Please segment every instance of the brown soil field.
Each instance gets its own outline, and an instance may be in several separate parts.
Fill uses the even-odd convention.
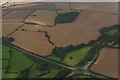
[[[19,22],[23,22],[26,17],[30,14],[32,14],[30,13],[34,10],[15,10],[11,12],[4,16],[3,19],[4,22],[11,21]]]
[[[45,10],[38,10],[36,11],[24,21],[29,22],[31,22],[43,25],[52,26],[54,26],[54,22],[55,18],[57,15],[55,11]],[[34,15],[34,16],[33,17],[33,15]]]
[[[24,5],[22,5],[11,7],[6,8],[9,9],[7,8],[12,9],[30,9],[28,10],[36,9],[34,10],[38,9],[36,10],[41,9],[54,9],[54,6],[52,2],[51,3],[45,2],[31,2],[33,3],[29,3]],[[25,3],[26,3],[26,2],[25,1]]]
[[[2,16],[8,13],[9,12],[11,11],[8,9],[3,9],[2,12]]]
[[[88,11],[84,11],[80,13],[75,21],[71,23],[59,24],[58,23],[55,27],[49,28],[42,28],[42,30],[46,30],[48,33],[50,37],[52,42],[54,42],[56,46],[67,46],[71,44],[72,45],[77,45],[83,43],[87,43],[91,40],[93,40],[97,39],[100,34],[98,30],[104,27],[108,27],[115,24],[118,24],[118,18],[117,20],[118,16],[116,15],[103,13]]]
[[[92,71],[105,75],[113,78],[118,78],[118,49],[104,48],[100,51],[100,54],[97,60],[91,68]]]
[[[107,3],[103,2],[100,2],[96,3],[98,2],[90,3],[79,3],[73,2],[75,3],[71,3],[72,10],[73,9],[78,9],[87,10],[98,11],[103,12],[114,13],[118,13],[118,9],[117,6],[118,6],[117,2],[105,2]]]
[[[32,52],[39,55],[43,56],[47,56],[50,55],[53,48],[54,47],[50,44],[49,43],[47,39],[47,38],[44,37],[44,33],[40,32],[33,32],[21,31],[17,31],[15,32],[9,36],[12,37],[16,40],[13,42],[12,43],[30,52]]]
[[[69,3],[65,2],[58,2],[54,3],[57,9],[67,10],[71,10],[70,9]]]
[[[49,29],[51,27],[44,27],[40,25],[34,25],[26,24],[22,26],[19,30],[26,29],[28,31],[36,31],[46,29],[46,28]]]
[[[12,22],[14,23],[8,22],[4,23],[2,23],[2,36],[4,37],[8,35],[16,29],[20,27],[23,23],[18,23]]]

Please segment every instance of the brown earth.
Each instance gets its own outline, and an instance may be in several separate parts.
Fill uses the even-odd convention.
[[[54,26],[54,22],[55,18],[57,15],[55,11],[45,10],[38,10],[36,11],[24,21],[28,22],[37,23],[38,24],[50,26]]]
[[[104,48],[100,51],[100,54],[97,60],[91,68],[92,71],[105,75],[113,78],[118,78],[118,49]]]
[[[19,22],[23,22],[26,17],[30,14],[32,14],[30,13],[34,10],[15,10],[11,12],[3,17],[3,21],[6,22],[10,21]]]
[[[33,32],[21,31],[17,31],[15,32],[9,36],[12,37],[16,40],[13,42],[12,43],[30,52],[32,52],[39,55],[43,56],[47,56],[50,55],[53,48],[54,47],[50,44],[49,43],[47,39],[48,38],[45,38],[44,34],[45,36],[45,34],[41,32]]]
[[[27,3],[25,5],[21,5],[12,7],[8,7],[7,9],[14,9],[12,10],[16,9],[20,9],[33,10],[34,8],[34,10],[38,9],[36,10],[43,9],[54,9],[54,6],[52,2],[51,3],[47,2],[36,2],[28,3],[24,2]]]
[[[118,4],[117,2],[105,2],[107,3],[103,2],[95,2],[91,3],[93,2],[89,3],[82,3],[78,2],[75,2],[71,3],[71,5],[72,9],[85,10],[97,11],[111,13],[118,13],[118,6],[117,8]],[[67,8],[69,7],[63,6]],[[64,8],[63,7],[63,9],[64,9]]]
[[[8,22],[4,23],[2,23],[2,36],[5,37],[15,30],[16,29],[20,27],[23,23],[19,23],[13,22],[14,23]]]
[[[80,14],[74,22],[70,23],[61,24],[57,24],[55,27],[49,28],[42,28],[42,30],[46,30],[48,33],[50,37],[52,42],[55,43],[56,46],[67,46],[71,44],[73,45],[77,45],[83,43],[87,43],[91,40],[93,40],[97,39],[99,35],[100,35],[99,30],[100,29],[104,27],[108,27],[115,24],[118,24],[118,20],[117,17],[118,19],[117,15],[103,13],[88,11],[84,11],[81,13]]]

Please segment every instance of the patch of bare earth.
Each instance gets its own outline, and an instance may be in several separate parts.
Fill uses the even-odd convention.
[[[118,49],[104,48],[100,51],[100,54],[97,60],[93,65],[91,68],[92,71],[105,75],[113,78],[118,78]]]
[[[46,56],[50,55],[53,48],[54,47],[50,44],[49,43],[47,39],[48,38],[45,38],[44,34],[45,36],[45,34],[41,32],[33,32],[21,31],[17,31],[15,32],[9,36],[12,37],[16,40],[13,42],[12,43],[30,52],[32,52],[38,55],[45,56]]]

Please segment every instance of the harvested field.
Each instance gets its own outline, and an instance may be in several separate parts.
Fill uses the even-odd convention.
[[[118,78],[118,49],[104,48],[100,51],[100,54],[97,60],[91,68],[92,71],[105,75],[110,77],[117,78]]]
[[[30,22],[39,24],[49,26],[54,26],[54,20],[57,15],[55,11],[45,10],[38,10],[36,11],[24,21],[29,22]]]
[[[70,9],[69,3],[65,2],[59,2],[61,3],[57,2],[56,1],[55,5],[57,9],[67,10],[71,10]]]
[[[22,26],[19,30],[26,29],[24,30],[31,31],[36,31],[44,29],[49,29],[51,27],[44,27],[40,25],[34,25],[26,24]]]
[[[73,2],[75,3],[71,3],[72,10],[73,9],[79,9],[84,10],[97,11],[111,13],[118,13],[118,7],[117,9],[118,3],[116,2],[110,2],[104,3],[106,2],[101,2],[87,3],[79,3]],[[104,8],[104,9],[103,10],[103,8]]]
[[[11,12],[3,17],[3,21],[5,21],[3,22],[8,21],[21,22],[23,22],[26,17],[30,14],[31,14],[33,10],[15,10]]]
[[[18,23],[12,22],[14,23],[8,22],[4,23],[2,23],[2,36],[4,37],[8,35],[16,29],[20,27],[23,23]]]
[[[8,9],[3,9],[2,12],[2,16],[3,16],[10,12],[10,10]]]
[[[104,27],[108,27],[115,24],[118,24],[118,16],[116,15],[111,14],[107,14],[96,12],[88,11],[84,11],[80,13],[74,22],[70,23],[61,24],[57,24],[55,27],[49,28],[42,28],[42,30],[46,30],[48,33],[52,42],[57,46],[67,46],[71,44],[72,45],[77,45],[83,43],[87,43],[91,40],[96,40],[99,35],[100,37],[99,29],[103,28]]]
[[[13,41],[12,43],[30,52],[32,52],[39,55],[43,56],[47,56],[50,55],[51,52],[53,48],[54,47],[50,44],[49,43],[47,39],[47,38],[44,37],[44,33],[40,32],[33,32],[21,31],[17,31],[15,32],[11,35],[9,35],[15,39],[14,43]]]
[[[25,5],[21,5],[13,7],[9,7],[9,9],[24,9],[29,10],[36,9],[34,10],[39,9],[54,9],[54,7],[53,3],[48,3],[50,2],[46,3],[48,2],[38,2],[28,3],[24,2],[27,3]]]

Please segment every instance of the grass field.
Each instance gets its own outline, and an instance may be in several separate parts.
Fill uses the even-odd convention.
[[[41,72],[36,69],[36,64],[31,67],[33,68],[31,68],[29,73],[28,74],[28,78],[34,78],[41,74],[42,72],[41,70]]]
[[[53,78],[62,70],[60,69],[53,69],[51,72],[46,75],[41,77],[42,78]]]
[[[65,58],[63,62],[68,65],[70,66],[74,66],[80,62],[87,54],[87,53],[90,49],[92,47],[88,46],[87,47],[83,47],[83,48],[69,53],[65,56]],[[71,60],[71,58],[72,58],[72,59]]]
[[[52,56],[48,56],[45,58],[47,58],[54,61],[60,61],[62,60],[58,57]]]
[[[118,29],[114,29],[110,30],[104,33],[110,36],[114,35],[114,34],[118,33]]]
[[[17,78],[18,76],[18,74],[14,73],[8,73],[10,74],[5,74],[1,77],[6,78]]]
[[[2,47],[2,59],[6,59],[7,60],[2,60],[2,68],[6,68],[8,65],[8,64],[10,57],[10,53],[9,52],[10,48],[4,45]]]
[[[19,72],[27,68],[29,68],[33,63],[34,65],[34,61],[32,60],[23,53],[22,53],[18,51],[13,49],[12,59],[11,59],[9,72]]]

